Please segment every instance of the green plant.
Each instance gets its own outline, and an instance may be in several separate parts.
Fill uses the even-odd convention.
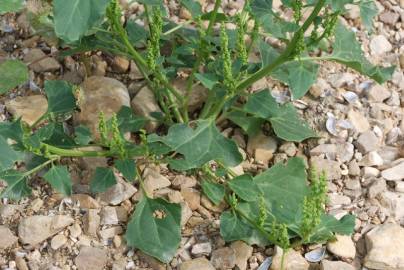
[[[354,34],[338,21],[338,17],[345,12],[345,4],[358,4],[361,8],[362,19],[369,31],[375,9],[373,1],[333,0],[282,0],[284,7],[293,10],[293,18],[288,20],[272,9],[272,0],[248,0],[239,14],[231,18],[218,11],[222,1],[216,0],[213,11],[204,14],[199,3],[192,0],[182,0],[181,3],[195,18],[179,25],[167,20],[162,0],[141,0],[146,12],[139,17],[147,23],[148,30],[131,20],[121,23],[122,10],[116,0],[53,0],[53,8],[39,15],[35,22],[46,22],[47,35],[58,37],[63,50],[61,56],[99,50],[129,58],[135,62],[163,111],[155,120],[166,126],[166,132],[146,135],[142,128],[149,119],[134,115],[130,108],[124,107],[109,120],[100,113],[99,126],[100,139],[95,140],[87,127],[77,126],[73,135],[64,133],[63,122],[76,108],[75,93],[76,88],[62,81],[47,81],[44,86],[49,106],[46,114],[31,127],[19,120],[0,123],[0,177],[8,183],[1,196],[17,200],[30,194],[29,177],[43,169],[49,169],[43,178],[59,192],[69,196],[72,191],[68,167],[57,165],[62,157],[112,157],[115,164],[110,168],[98,168],[90,185],[91,192],[103,192],[116,183],[115,172],[120,172],[127,181],[137,181],[145,196],[137,205],[126,234],[127,243],[164,262],[170,262],[180,243],[181,207],[160,198],[153,199],[144,191],[140,164],[168,163],[171,170],[185,171],[199,175],[203,191],[214,204],[227,203],[230,209],[221,214],[221,235],[226,241],[243,240],[251,244],[276,244],[284,249],[315,242],[324,242],[333,237],[334,233],[349,234],[353,232],[354,218],[348,215],[339,220],[325,213],[324,206],[326,200],[325,175],[312,172],[308,186],[305,163],[299,158],[292,158],[285,164],[277,164],[254,177],[247,174],[236,177],[231,168],[243,160],[235,142],[222,136],[215,123],[227,118],[251,136],[255,135],[264,123],[269,123],[275,135],[284,140],[299,142],[317,135],[300,117],[292,103],[278,104],[268,89],[253,93],[248,92],[249,87],[263,77],[270,76],[288,85],[293,100],[304,96],[317,77],[318,62],[331,61],[343,64],[381,83],[389,79],[395,67],[382,68],[371,65],[362,54],[361,47]],[[27,80],[27,68],[17,60],[9,60],[0,64],[0,78],[0,93],[4,93]],[[195,84],[201,84],[209,90],[209,95],[197,117],[193,118],[188,109],[189,100]],[[170,83],[179,70],[185,68],[190,70],[184,95]],[[22,1],[6,0],[0,6],[1,13],[20,10]],[[261,55],[261,63],[249,63],[248,56],[258,50]],[[278,49],[263,41],[269,35],[281,43]],[[127,131],[138,135],[136,142],[126,140],[124,135]],[[170,55],[161,55],[162,45],[171,45]],[[226,23],[235,23],[236,30],[225,29]],[[95,144],[103,149],[96,152],[87,148]],[[16,163],[20,164],[25,170],[14,170]],[[306,19],[304,10],[311,13]]]

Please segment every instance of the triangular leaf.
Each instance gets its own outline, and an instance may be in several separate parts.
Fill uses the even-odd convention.
[[[181,208],[179,204],[169,203],[160,198],[155,199],[151,199],[144,196],[142,200],[136,205],[136,209],[129,223],[125,237],[129,246],[138,248],[143,252],[160,260],[165,263],[169,263],[175,254],[180,243],[181,239]]]
[[[131,132],[136,132],[143,128],[145,124],[148,120],[144,118],[134,114],[132,109],[126,106],[123,106],[117,114],[117,118],[119,127],[119,129],[122,133]]]
[[[204,180],[201,184],[204,194],[216,205],[220,204],[223,200],[225,195],[225,189],[223,185],[216,183],[210,181]]]
[[[256,201],[262,194],[258,187],[254,181],[252,176],[247,174],[243,174],[245,175],[238,176],[234,178],[228,182],[228,185],[233,192],[242,199],[248,202]]]
[[[78,125],[80,126],[75,127],[75,142],[79,145],[88,145],[92,140],[92,135],[90,129],[87,127],[82,125]]]
[[[7,198],[13,200],[18,200],[31,194],[31,189],[27,184],[27,180],[25,174],[22,173],[14,170],[10,170],[0,174],[0,179],[1,179],[7,182],[7,187],[1,194],[1,198]]]
[[[362,23],[365,27],[367,31],[371,32],[373,28],[373,22],[374,18],[378,13],[378,9],[376,5],[373,0],[361,0],[359,5]]]
[[[73,92],[73,87],[65,81],[56,80],[52,81],[45,81],[45,90],[48,100],[48,109],[47,113],[61,114],[68,113],[72,111],[76,108],[76,101]]]
[[[315,234],[310,238],[309,242],[323,242],[328,240],[332,237],[334,233],[338,234],[349,235],[353,233],[355,225],[355,217],[352,215],[346,215],[339,220],[333,216],[329,215],[323,215],[321,219],[321,223],[319,224],[315,230]]]
[[[252,136],[256,134],[260,131],[262,126],[265,121],[262,119],[255,117],[249,116],[248,117],[246,113],[238,111],[231,111],[233,112],[226,113],[226,118],[227,118],[234,123],[240,127],[250,136]]]
[[[219,81],[215,74],[209,73],[202,73],[204,74],[199,73],[195,73],[195,76],[207,89],[212,90],[213,88],[218,82]]]
[[[192,17],[197,17],[202,15],[203,14],[201,5],[198,1],[194,0],[180,0],[181,4],[186,7],[187,11],[188,9],[192,15]]]
[[[13,166],[15,162],[23,160],[23,154],[14,150],[8,143],[7,140],[0,136],[0,172],[7,170],[13,167]]]
[[[29,78],[28,73],[28,69],[26,65],[22,62],[18,60],[6,60],[0,64],[0,95],[5,93],[14,88],[28,81]],[[2,8],[0,7],[0,14]],[[4,4],[2,3],[0,6]]]
[[[126,160],[116,160],[115,163],[115,168],[120,172],[121,172],[124,177],[129,181],[134,181],[136,177],[137,171],[136,165],[134,160],[128,159]]]
[[[116,179],[114,173],[112,169],[108,168],[97,167],[90,183],[90,188],[91,192],[95,193],[99,193],[104,192],[109,188],[116,184]]]
[[[43,177],[54,189],[66,196],[70,196],[72,193],[72,183],[71,179],[70,174],[66,166],[53,166]]]

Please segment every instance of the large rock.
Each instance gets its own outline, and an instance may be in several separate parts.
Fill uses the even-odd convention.
[[[344,235],[336,235],[336,240],[331,242],[327,243],[327,248],[330,252],[339,257],[352,259],[355,257],[356,253],[356,249],[354,243],[351,238],[350,236]]]
[[[6,249],[14,245],[18,240],[18,238],[12,233],[8,227],[4,226],[0,226],[0,252],[2,249]]]
[[[91,247],[82,247],[79,254],[75,259],[75,266],[76,264],[78,270],[103,270],[108,260],[107,253],[104,249],[97,248]]]
[[[404,270],[404,230],[400,225],[388,223],[376,227],[365,236],[367,252],[364,262],[364,264],[367,268],[381,270]]]
[[[33,95],[31,96],[18,97],[14,99],[6,101],[5,104],[7,109],[16,119],[21,117],[23,121],[32,126],[41,116],[45,114],[48,108],[48,104],[47,100],[44,96],[40,95]]]
[[[47,72],[56,71],[60,69],[61,65],[54,58],[46,56],[46,55],[42,50],[35,48],[29,51],[24,57],[24,62],[28,64],[32,63],[29,67],[36,72],[40,73],[41,72]]]
[[[125,85],[124,85],[116,79],[98,76],[93,76],[88,78],[82,83],[79,101],[80,113],[76,114],[75,121],[88,127],[89,127],[92,133],[97,140],[99,138],[98,125],[100,112],[103,112],[107,120],[111,118],[114,113],[116,113],[124,106],[130,107],[130,99],[128,91]]]
[[[290,249],[286,254],[284,260],[284,269],[282,270],[308,270],[309,268],[309,264],[302,255],[298,252],[292,249]],[[281,264],[283,251],[280,247],[276,247],[275,253],[272,264],[269,270],[281,270]]]
[[[391,181],[399,181],[404,180],[404,162],[401,162],[401,163],[391,168],[384,170],[383,170],[381,174],[384,179]]]
[[[142,88],[132,100],[131,102],[132,108],[136,114],[145,117],[149,119],[154,120],[152,116],[150,114],[154,112],[158,113],[162,112],[155,97],[154,96],[153,92],[146,86]],[[146,130],[150,133],[154,131],[155,131],[158,126],[158,122],[154,121],[149,121],[146,125]]]
[[[322,260],[320,270],[355,270],[355,267],[345,262],[340,261],[336,261]]]
[[[206,258],[202,257],[201,258],[197,258],[192,260],[186,261],[181,264],[179,268],[181,270],[215,270],[215,269],[212,265]]]
[[[20,241],[24,244],[28,244],[33,246],[38,244],[44,241],[62,230],[73,223],[74,221],[71,217],[62,215],[52,216],[54,217],[47,216],[43,216],[39,215],[37,216],[31,216],[24,219],[20,222],[18,229],[18,234]]]

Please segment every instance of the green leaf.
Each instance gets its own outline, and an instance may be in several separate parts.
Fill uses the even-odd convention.
[[[194,0],[180,0],[181,4],[188,10],[189,10],[192,16],[193,17],[197,17],[203,15],[202,8],[199,2]]]
[[[204,180],[201,184],[204,194],[216,205],[220,204],[223,200],[225,195],[225,189],[223,185],[216,183],[210,181]]]
[[[148,34],[144,27],[140,25],[133,20],[129,20],[126,25],[126,29],[129,39],[132,44],[135,44],[139,42],[147,39],[148,35]]]
[[[367,31],[371,32],[373,28],[373,22],[374,18],[378,13],[378,9],[376,5],[373,0],[361,0],[359,5],[361,18],[363,24],[367,30]]]
[[[129,223],[125,237],[129,246],[137,248],[143,252],[160,260],[165,263],[169,263],[175,254],[180,243],[181,239],[181,208],[179,204],[169,203],[160,198],[152,199],[145,197],[136,205],[136,210]]]
[[[7,140],[0,136],[0,172],[10,169],[14,164],[15,162],[23,160],[23,154],[14,150],[8,143]]]
[[[352,215],[346,215],[339,220],[333,216],[329,215],[322,215],[321,222],[316,229],[314,235],[308,240],[311,242],[324,242],[328,240],[333,237],[334,233],[338,234],[349,235],[353,233],[355,225],[355,217]]]
[[[270,122],[277,136],[285,140],[299,142],[311,137],[315,137],[316,135],[314,131],[301,119],[292,104],[288,103],[284,105],[278,105],[267,89],[262,91],[258,92],[251,95],[244,107],[245,111],[254,115],[254,116],[266,119]]]
[[[68,0],[70,1],[62,0],[53,0],[55,29],[56,35],[67,43],[71,43],[77,41],[82,37],[90,30],[100,22],[106,12],[106,8],[110,1],[111,0]]]
[[[1,136],[6,139],[11,139],[17,142],[18,143],[22,144],[23,136],[24,132],[22,128],[21,119],[21,118],[18,119],[12,122],[0,122],[0,136]]]
[[[212,120],[199,120],[195,122],[196,128],[192,128],[185,124],[177,124],[170,127],[167,135],[163,137],[153,134],[148,137],[148,143],[161,142],[170,147],[172,151],[179,153],[184,155],[187,169],[197,168],[212,160],[217,160],[223,163],[227,166],[232,167],[237,165],[242,161],[242,157],[235,142],[226,138],[221,134]]]
[[[258,19],[261,23],[264,30],[266,32],[272,35],[277,38],[282,39],[287,39],[288,37],[287,33],[290,32],[294,32],[298,30],[298,25],[294,23],[290,22],[287,21],[283,19],[278,15],[272,12],[269,13],[258,18]]]
[[[355,33],[348,30],[340,23],[336,26],[335,40],[332,54],[323,58],[327,60],[334,61],[345,65],[371,78],[379,83],[383,83],[391,78],[395,68],[394,66],[385,68],[374,66],[366,59],[362,52],[360,43],[356,40]]]
[[[90,183],[90,188],[91,192],[95,193],[99,193],[104,192],[109,188],[116,184],[116,179],[114,173],[112,169],[108,168],[97,167],[95,171],[94,175]]]
[[[330,1],[331,6],[334,11],[338,11],[343,12],[346,10],[345,7],[346,4],[352,4],[353,2],[353,0],[328,0],[329,3]]]
[[[137,171],[136,165],[134,160],[128,159],[126,160],[116,160],[115,163],[115,168],[120,172],[121,172],[124,177],[129,181],[134,181],[136,177]]]
[[[90,129],[87,127],[82,125],[78,125],[80,126],[75,127],[75,140],[78,145],[88,145],[92,140],[92,135]]]
[[[212,90],[214,86],[218,83],[218,79],[215,74],[209,73],[202,73],[204,74],[199,73],[195,73],[195,76],[207,89]]]
[[[252,176],[247,174],[243,174],[245,175],[238,176],[234,178],[230,181],[228,183],[229,188],[238,196],[242,199],[249,202],[256,201],[262,194],[254,181]]]
[[[22,62],[18,60],[7,60],[0,64],[0,95],[5,93],[14,88],[28,81],[29,78],[27,66]]]
[[[47,113],[61,114],[68,113],[72,111],[76,108],[76,101],[73,92],[73,87],[65,81],[57,80],[52,81],[45,81],[45,92],[47,96],[48,100],[48,109]]]
[[[53,166],[43,177],[54,189],[66,196],[70,196],[72,193],[72,183],[71,179],[70,174],[66,166]]]
[[[264,16],[272,12],[272,0],[252,0],[250,4],[251,8],[252,11],[255,16],[260,17]]]
[[[23,8],[25,0],[2,0],[2,2],[0,5],[0,15],[2,15],[9,12],[17,12]]]
[[[27,184],[27,180],[25,174],[22,173],[14,170],[9,170],[0,174],[0,179],[4,180],[7,184],[7,188],[2,192],[0,197],[3,198],[7,198],[13,200],[18,200],[31,194],[31,189]]]
[[[126,106],[123,106],[117,114],[117,118],[119,127],[121,133],[132,132],[136,132],[143,128],[148,119],[141,117],[134,114],[132,109]]]
[[[252,136],[258,133],[261,129],[261,128],[265,121],[263,119],[255,117],[249,116],[248,117],[246,113],[239,111],[232,111],[228,113],[226,113],[226,118],[227,118],[234,123],[239,126],[246,132],[248,136]]]

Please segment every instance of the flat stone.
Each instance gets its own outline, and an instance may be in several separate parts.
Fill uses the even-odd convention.
[[[379,20],[383,22],[384,23],[394,26],[397,22],[399,20],[400,16],[398,13],[389,11],[385,11],[379,15]]]
[[[239,270],[245,270],[247,269],[247,265],[248,259],[252,256],[253,248],[242,241],[235,241],[229,246],[234,250],[236,258],[235,263]]]
[[[188,204],[191,209],[192,210],[196,210],[200,207],[201,201],[201,196],[200,192],[195,189],[191,188],[185,188],[181,190],[181,194],[184,199]]]
[[[374,132],[370,131],[368,131],[363,133],[358,137],[357,142],[357,147],[359,151],[363,154],[365,154],[371,151],[374,151],[378,149],[380,145],[380,139],[376,136]]]
[[[114,238],[114,237],[123,233],[123,228],[120,226],[115,226],[105,229],[102,230],[98,233],[101,239],[106,240]]]
[[[337,148],[336,144],[321,144],[310,150],[310,155],[313,156],[317,156],[322,154],[335,155],[337,152]]]
[[[125,181],[120,177],[116,177],[117,183],[117,184],[111,187],[107,190],[104,192],[99,194],[99,198],[103,201],[109,204],[114,205],[118,205],[124,201],[132,197],[137,191],[137,190],[132,184]]]
[[[74,201],[73,202],[79,203],[81,208],[94,209],[98,209],[101,207],[99,203],[95,199],[90,196],[86,194],[73,194],[70,198]]]
[[[367,254],[364,261],[364,265],[368,268],[372,269],[389,270],[404,270],[404,230],[400,225],[388,223],[378,226],[366,234],[365,238],[367,251]]]
[[[17,243],[18,239],[11,231],[8,227],[1,225],[0,226],[0,250],[6,249],[13,246],[13,245]]]
[[[330,252],[339,257],[344,258],[352,259],[355,258],[356,253],[356,249],[354,243],[349,235],[336,235],[336,240],[331,242],[327,242],[327,248]]]
[[[341,174],[340,162],[331,160],[324,159],[320,157],[315,156],[310,159],[310,164],[318,170],[316,171],[324,171],[327,173],[327,177],[329,180],[340,179],[342,175]]]
[[[165,264],[164,264],[153,257],[150,256],[142,252],[138,252],[139,257],[149,265],[153,270],[165,270],[167,269]]]
[[[151,196],[152,196],[154,191],[167,187],[169,187],[171,184],[170,180],[165,177],[155,170],[150,168],[146,168],[144,172],[144,186],[147,193]]]
[[[93,237],[97,237],[98,235],[98,231],[100,224],[100,216],[98,215],[99,211],[98,209],[89,209],[84,216],[83,220],[84,230],[85,233]]]
[[[368,189],[368,198],[374,198],[381,193],[387,190],[387,188],[386,181],[383,179],[375,179]]]
[[[401,163],[393,167],[382,171],[381,174],[384,179],[391,181],[399,181],[404,180],[404,162],[401,162]]]
[[[123,207],[117,206],[119,207],[115,207],[105,206],[101,211],[101,224],[104,225],[116,225],[120,223],[121,222],[126,222],[128,219],[128,214],[125,208]]]
[[[193,245],[191,251],[192,254],[195,255],[210,255],[212,251],[212,246],[210,242],[206,242],[202,243],[198,243]]]
[[[35,48],[28,51],[28,52],[24,57],[24,62],[28,64],[28,63],[32,63],[29,67],[36,72],[40,73],[41,72],[48,72],[60,70],[61,66],[58,61],[51,57],[46,56],[46,55],[42,50]]]
[[[213,266],[206,258],[202,257],[203,258],[197,258],[192,260],[186,261],[181,264],[179,268],[181,270],[215,270],[215,268]]]
[[[333,194],[329,194],[329,200],[327,203],[327,205],[331,206],[335,206],[348,205],[351,203],[351,199],[348,197],[344,195],[337,194],[331,193]]]
[[[23,219],[20,223],[18,227],[18,234],[20,241],[24,244],[28,244],[33,246],[38,244],[42,242],[59,232],[73,223],[75,221],[69,216],[65,216],[61,215],[50,217],[52,216],[41,216],[31,216]]]
[[[118,113],[123,106],[130,107],[130,99],[128,91],[125,85],[124,85],[118,80],[111,78],[99,76],[93,76],[88,78],[81,84],[81,88],[79,101],[80,113],[75,114],[75,121],[78,123],[89,127],[95,139],[99,139],[99,133],[98,129],[99,117],[100,112],[103,112],[106,120],[110,119],[112,115]]]
[[[320,270],[355,270],[355,267],[345,262],[340,261],[336,261],[322,260],[321,262],[321,266]]]
[[[369,130],[370,129],[370,125],[366,117],[361,113],[352,109],[348,112],[348,119],[352,124],[357,132],[362,133]]]
[[[130,65],[130,61],[125,58],[120,56],[115,56],[112,63],[112,68],[114,72],[121,73],[126,73],[128,70]]]
[[[146,86],[144,87],[143,87],[131,101],[131,105],[134,111],[137,115],[145,117],[151,119],[153,119],[150,114],[153,113],[160,113],[162,112],[156,100],[152,91]],[[158,123],[155,121],[149,121],[145,127],[149,134],[150,133],[154,132],[158,126]]]
[[[394,48],[392,46],[385,36],[381,35],[377,35],[372,38],[369,45],[371,52],[374,55],[381,55],[390,51]]]
[[[309,264],[302,255],[298,252],[292,249],[290,249],[286,254],[284,260],[284,269],[282,270],[308,270],[309,268]],[[281,264],[283,251],[281,248],[277,247],[275,249],[275,255],[274,255],[272,264],[269,270],[281,270]]]
[[[359,163],[360,166],[379,166],[383,165],[384,161],[382,157],[379,155],[377,151],[370,151],[369,153],[365,155]]]
[[[59,234],[55,236],[54,236],[51,241],[51,248],[54,250],[56,250],[62,247],[67,243],[68,239],[63,234]]]
[[[375,85],[369,89],[368,96],[369,100],[375,102],[383,102],[386,100],[391,96],[391,92],[389,91],[384,87],[378,84]]]
[[[91,247],[82,247],[78,256],[74,260],[78,270],[103,270],[108,260],[107,251],[103,249]]]
[[[261,132],[254,136],[250,138],[249,138],[247,146],[247,151],[249,154],[254,156],[256,160],[263,163],[264,164],[268,164],[269,161],[273,158],[273,154],[276,152],[277,148],[277,143],[275,139],[271,137],[268,137]]]
[[[225,247],[216,250],[212,252],[211,261],[212,265],[217,269],[231,269],[235,266],[236,262],[236,255],[234,249],[233,249],[229,247]]]
[[[7,100],[5,103],[7,109],[16,119],[21,117],[23,121],[32,126],[40,117],[46,113],[48,106],[47,100],[44,96],[40,95],[34,95],[30,96],[18,97],[11,100]]]

